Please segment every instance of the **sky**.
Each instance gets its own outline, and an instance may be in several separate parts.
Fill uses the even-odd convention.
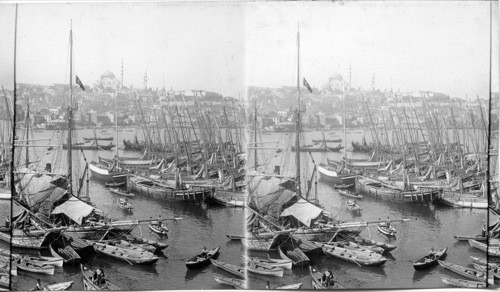
[[[410,91],[428,90],[448,94],[454,97],[477,97],[488,98],[489,87],[490,41],[490,3],[485,1],[421,1],[402,1],[398,2],[378,1],[344,1],[343,5],[329,2],[253,3],[248,5],[246,11],[246,79],[248,85],[274,87],[285,85],[296,86],[297,58],[297,28],[300,32],[300,72],[311,86],[321,88],[336,71],[348,80],[350,65],[352,69],[352,87],[370,89],[373,75],[375,75],[375,87],[379,89]],[[496,66],[492,76],[495,81],[493,91],[498,90],[498,7],[493,15],[496,27],[493,62]]]
[[[111,71],[119,79],[122,60],[124,64],[124,82],[126,86],[142,87],[145,71],[149,77],[148,86],[153,88],[200,89],[219,92],[226,96],[243,96],[247,85],[273,87],[296,84],[297,53],[296,42],[297,26],[301,36],[300,61],[301,73],[313,87],[321,88],[336,71],[347,80],[351,66],[353,87],[370,89],[373,74],[376,88],[383,90],[417,91],[426,90],[449,94],[454,97],[488,97],[490,61],[494,64],[492,72],[493,91],[498,91],[498,7],[495,2],[493,54],[490,59],[490,4],[486,1],[344,1],[342,5],[337,2],[322,1],[304,2],[253,2],[239,3],[219,1],[209,2],[185,2],[168,3],[84,3],[20,4],[18,15],[17,82],[41,84],[69,83],[69,40],[70,18],[73,22],[74,44],[74,70],[85,84],[93,84],[104,71]],[[0,84],[12,89],[15,5],[2,3],[0,9]]]
[[[124,82],[125,86],[143,87],[143,81],[146,71],[149,80],[148,87],[163,88],[163,83],[169,89],[201,89],[218,92],[226,96],[238,97],[244,93],[244,9],[240,4],[234,3],[83,3],[59,4],[19,4],[18,13],[17,82],[41,84],[69,83],[69,40],[70,22],[72,18],[74,41],[74,71],[84,83],[92,85],[106,71],[112,71],[119,80],[122,60],[124,64]],[[0,34],[2,38],[0,45],[0,84],[13,89],[13,63],[15,4],[0,4]]]

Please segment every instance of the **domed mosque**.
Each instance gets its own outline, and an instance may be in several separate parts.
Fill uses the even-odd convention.
[[[342,92],[346,85],[346,81],[343,79],[342,75],[336,72],[329,77],[327,85],[329,90],[333,92]]]
[[[112,89],[119,88],[121,84],[121,83],[115,76],[111,71],[105,71],[100,77],[100,79],[96,81],[94,85],[99,88],[104,89]]]

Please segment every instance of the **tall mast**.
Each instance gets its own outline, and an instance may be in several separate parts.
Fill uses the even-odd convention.
[[[73,48],[72,27],[72,23],[71,21],[70,36],[70,77],[69,75],[70,83],[70,95],[68,111],[68,127],[67,150],[68,174],[68,184],[67,189],[70,194],[74,193],[73,192],[72,185],[72,102],[73,90],[72,73],[73,67],[72,69],[73,59]]]
[[[300,138],[300,39],[299,28],[297,31],[297,99],[296,122],[296,150],[296,170],[297,190],[298,196],[301,197],[301,185],[300,162],[300,141],[299,136]]]
[[[255,146],[254,155],[254,164],[255,170],[257,170],[258,164],[257,144],[257,98],[255,99],[254,112],[254,148]]]
[[[13,99],[13,113],[12,120],[13,124],[12,129],[11,146],[12,144],[11,151],[11,156],[9,174],[14,170],[14,166],[15,148],[14,146],[16,134],[16,129],[15,125],[16,121],[16,112],[15,108],[17,99],[17,74],[16,76],[17,68],[17,27],[18,4],[16,4],[15,17],[15,24],[14,45],[14,49],[13,72],[13,80],[14,84]],[[14,175],[10,175],[10,180],[8,183],[7,187],[14,186]],[[7,107],[8,112],[10,113],[10,109],[11,108]],[[12,212],[12,204],[11,206],[11,214]],[[5,95],[6,99],[7,101],[7,95]],[[15,187],[14,190],[15,195]]]

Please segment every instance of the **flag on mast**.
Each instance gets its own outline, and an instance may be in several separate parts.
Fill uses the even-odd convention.
[[[80,87],[84,92],[85,90],[85,88],[83,84],[77,75],[76,76],[76,82]]]
[[[314,92],[313,91],[309,84],[305,78],[303,78],[303,85],[307,88],[310,93]]]

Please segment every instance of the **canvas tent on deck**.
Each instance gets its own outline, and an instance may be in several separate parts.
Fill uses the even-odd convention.
[[[283,217],[288,216],[292,216],[305,225],[305,226],[310,227],[312,220],[316,219],[324,210],[310,203],[303,199],[299,199],[296,203],[289,207],[284,210],[283,211],[280,216]]]
[[[84,217],[88,216],[95,208],[74,197],[70,197],[69,200],[58,206],[50,214],[64,214],[77,223],[81,225]]]

